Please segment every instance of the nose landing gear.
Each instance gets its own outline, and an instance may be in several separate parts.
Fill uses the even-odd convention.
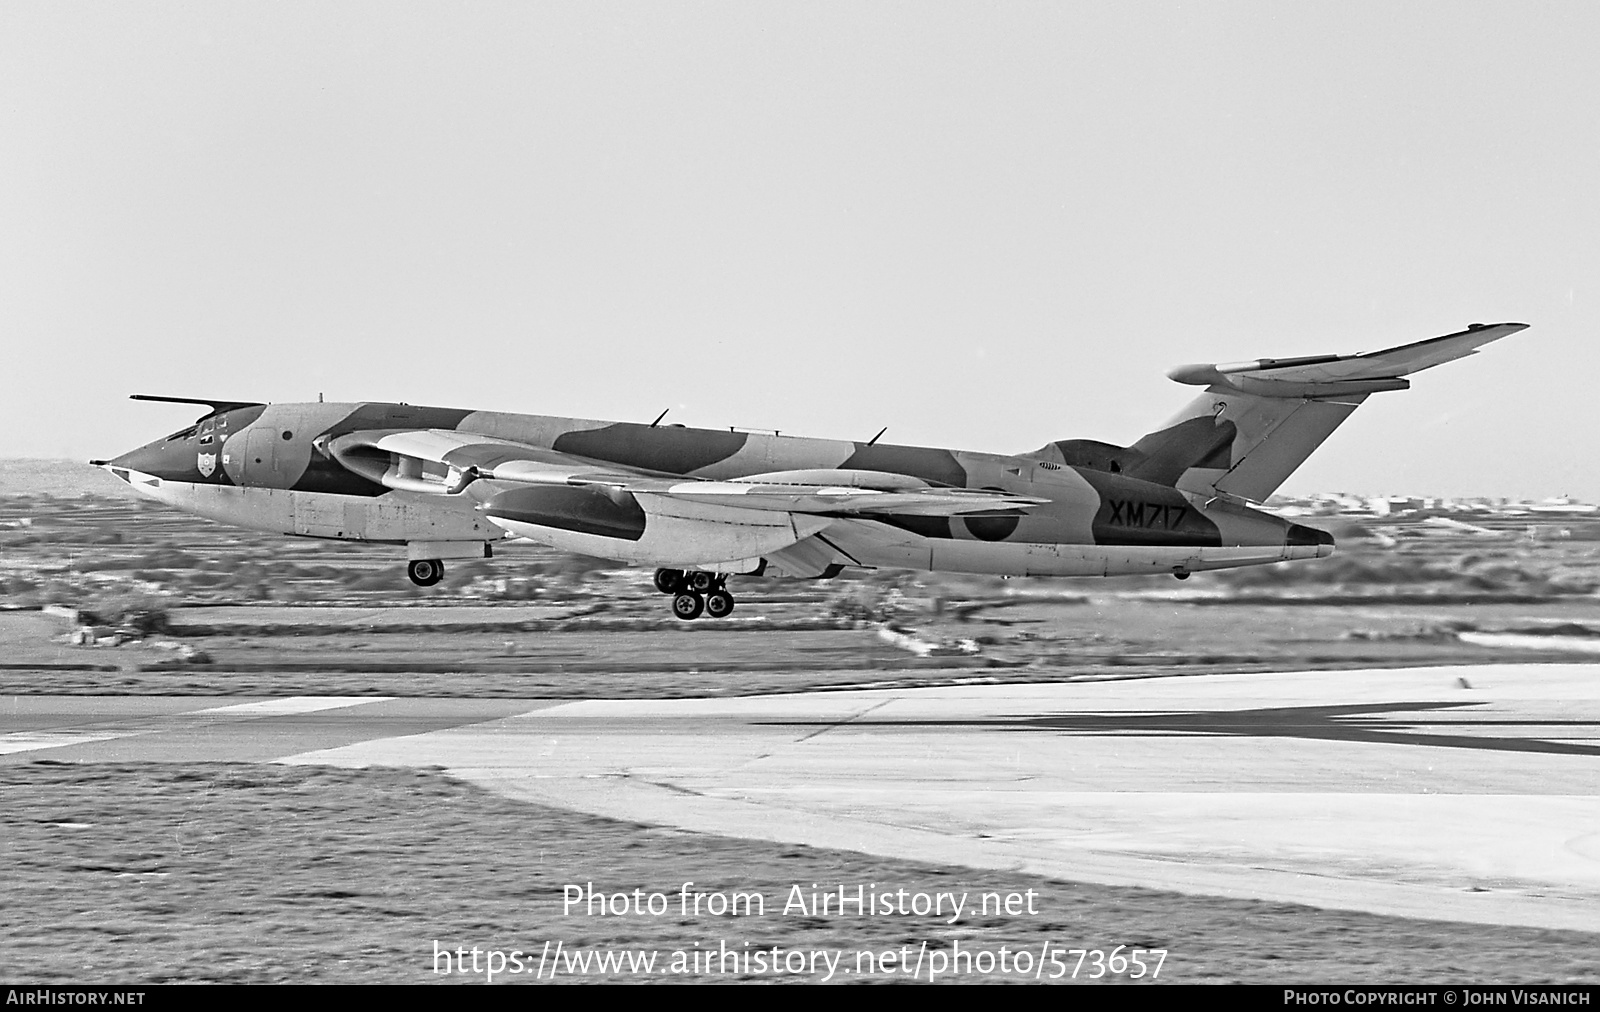
[[[409,578],[415,585],[425,587],[434,586],[442,580],[444,573],[444,567],[441,560],[412,560],[407,567],[407,574]]]
[[[668,569],[657,569],[652,581],[658,591],[673,596],[672,609],[675,616],[686,621],[705,615],[712,618],[724,618],[734,610],[735,600],[725,587],[725,576],[702,571],[684,571]]]

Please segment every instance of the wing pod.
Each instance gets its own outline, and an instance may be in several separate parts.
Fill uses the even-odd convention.
[[[951,486],[910,475],[871,470],[853,469],[818,468],[759,473],[734,479],[739,482],[778,485],[842,486],[888,492],[904,491],[934,487],[947,488]]]
[[[831,515],[973,516],[998,515],[1046,503],[1047,499],[985,489],[947,488],[910,488],[903,491],[888,491],[845,485],[783,484],[744,479],[736,481],[704,481],[679,483],[663,490],[666,495],[686,501],[748,509]]]

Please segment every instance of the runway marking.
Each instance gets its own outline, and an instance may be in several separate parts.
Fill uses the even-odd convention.
[[[235,720],[243,721],[276,716],[292,716],[389,700],[395,697],[364,696],[356,697],[324,697],[298,696],[178,712],[148,719],[146,726],[105,730],[73,729],[23,731],[0,734],[0,755],[73,746],[179,730],[194,724]]]
[[[187,712],[182,716],[209,715],[237,715],[243,717],[255,717],[295,715],[371,703],[388,701],[396,697],[376,696],[322,697],[312,696],[297,696],[278,699],[270,699],[252,703],[236,704]]]
[[[0,754],[7,754],[98,742],[147,733],[143,731],[137,731],[100,733],[74,730],[52,731],[16,732],[0,735]]]

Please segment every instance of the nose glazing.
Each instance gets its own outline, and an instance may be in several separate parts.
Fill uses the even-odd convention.
[[[196,471],[196,455],[192,430],[188,430],[144,445],[121,455],[110,461],[108,466],[114,469],[123,469],[169,479],[177,479]]]

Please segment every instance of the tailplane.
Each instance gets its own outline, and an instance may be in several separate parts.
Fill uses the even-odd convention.
[[[1085,440],[1069,440],[1049,445],[1038,455],[1061,458],[1063,463],[1112,471],[1203,495],[1223,495],[1261,503],[1373,392],[1408,389],[1407,375],[1475,353],[1481,346],[1527,328],[1526,323],[1474,324],[1464,331],[1367,354],[1260,360],[1228,364],[1180,366],[1167,374],[1180,383],[1206,387],[1205,392],[1165,425],[1126,448]]]

